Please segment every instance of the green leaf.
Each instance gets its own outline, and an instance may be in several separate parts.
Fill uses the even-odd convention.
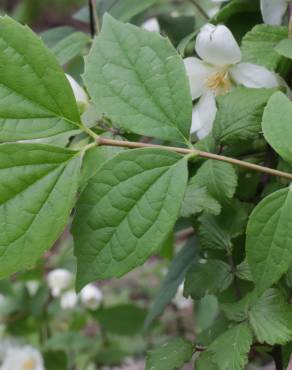
[[[128,335],[132,336],[138,333],[142,330],[147,311],[144,309],[132,304],[121,304],[115,306],[103,308],[103,309],[97,312],[96,317],[101,326],[107,331],[119,335]]]
[[[223,291],[229,287],[233,280],[233,275],[230,266],[224,262],[220,260],[210,260],[212,259],[203,262],[199,261],[195,262],[192,267],[188,270],[185,281],[184,286],[184,294],[186,297],[190,296],[194,299],[197,300],[203,297],[208,294],[214,294]]]
[[[73,27],[66,26],[62,26],[60,27],[55,27],[43,32],[40,36],[43,41],[49,48],[53,47],[63,39],[72,34],[76,31]]]
[[[149,256],[158,251],[172,229],[179,213],[187,182],[187,160],[176,154],[162,150],[146,148],[121,152],[102,166],[98,172],[90,181],[78,203],[76,215],[73,226],[73,233],[75,241],[75,251],[78,261],[77,284],[79,288],[93,280],[121,276],[137,266],[141,265]]]
[[[176,338],[156,349],[148,353],[146,365],[145,370],[173,370],[182,367],[184,363],[188,361],[192,357],[193,351],[193,347],[191,343],[187,342],[180,338]]]
[[[82,32],[74,32],[66,37],[60,41],[55,45],[51,49],[54,54],[61,65],[64,65],[77,56],[81,54],[90,40],[89,36]]]
[[[251,89],[242,87],[238,87],[231,92],[223,96],[217,98],[218,110],[214,125],[213,134],[216,139],[217,140],[224,144],[233,144],[244,140],[248,140],[257,138],[261,131],[261,122],[264,109],[269,99],[276,89]]]
[[[230,164],[210,159],[204,162],[195,175],[190,179],[190,185],[194,184],[194,185],[202,187],[206,187],[211,196],[220,202],[233,197],[236,189],[237,183],[237,176],[234,167]]]
[[[77,129],[81,124],[77,105],[69,83],[53,54],[46,48],[40,38],[27,27],[19,24],[10,18],[6,16],[0,18],[0,62],[1,66],[0,73],[0,141],[11,141],[40,138],[52,136],[68,131]]]
[[[90,178],[94,176],[98,171],[101,165],[110,159],[123,150],[122,148],[109,146],[101,146],[90,149],[86,152],[82,163],[81,176],[81,181],[80,186],[82,190],[86,187]]]
[[[131,20],[131,19],[144,11],[151,6],[155,4],[158,0],[105,0],[96,0],[97,6],[97,12],[99,17],[102,18],[106,12],[110,14],[117,19],[127,22]],[[77,20],[82,22],[89,23],[90,18],[89,13],[89,9],[87,5],[75,13],[73,18]]]
[[[203,248],[210,249],[222,249],[227,251],[231,250],[232,246],[231,237],[227,230],[224,229],[220,224],[220,220],[212,215],[204,214],[199,218],[200,224],[198,231],[198,235],[200,243]]]
[[[256,287],[260,293],[264,291],[280,279],[283,274],[288,270],[291,264],[292,248],[291,242],[292,236],[292,192],[290,187],[275,192],[265,198],[257,206],[253,211],[250,217],[247,228],[246,250],[247,258]]]
[[[242,46],[241,48],[243,56],[243,61],[257,64],[265,66],[269,69],[276,70],[280,63],[283,57],[276,52],[275,46],[282,40],[287,38],[288,31],[287,27],[266,25],[267,24],[261,24],[255,26],[251,31],[246,34],[242,41]]]
[[[252,305],[249,311],[249,320],[257,339],[261,343],[266,343],[271,345],[278,344],[284,344],[292,340],[292,306],[287,301],[280,291],[276,289],[269,289]]]
[[[93,47],[89,55],[86,59],[85,73],[84,78],[90,94],[96,105],[111,119],[125,129],[142,135],[151,136],[163,139],[185,142],[189,136],[192,106],[188,82],[182,60],[168,40],[162,37],[157,33],[140,29],[132,25],[120,23],[107,14],[100,36],[95,39]]]
[[[81,158],[76,157],[76,152],[55,147],[37,144],[1,144],[0,149],[0,222],[1,226],[0,249],[0,278],[7,276],[23,268],[32,266],[46,249],[52,246],[63,230],[68,220],[76,195]]]
[[[206,187],[201,187],[196,184],[190,184],[187,188],[184,200],[182,205],[181,214],[182,217],[189,217],[192,215],[205,211],[212,214],[217,215],[221,212],[221,205],[209,193]]]
[[[246,259],[238,265],[236,267],[236,273],[237,277],[243,280],[249,281],[253,281],[253,279],[251,273],[250,268]]]
[[[276,92],[270,99],[266,108],[264,112],[262,125],[264,136],[267,141],[280,156],[288,162],[292,164],[292,149],[290,144],[292,139],[292,128],[291,124],[292,104],[289,98],[281,92]]]
[[[200,354],[200,356],[195,360],[196,370],[207,370],[205,369],[212,370],[218,370],[218,369],[217,365],[213,362],[213,357],[212,353],[208,351],[205,351]]]
[[[210,346],[207,351],[208,355],[204,355],[203,361],[207,364],[212,365],[211,369],[226,370],[242,370],[248,361],[248,355],[252,342],[252,333],[247,323],[242,323],[235,326],[219,336]],[[204,369],[200,364],[200,356],[197,362],[199,365],[198,369]],[[204,370],[209,368],[207,366]]]
[[[158,294],[153,303],[146,318],[145,323],[145,327],[148,328],[155,318],[161,314],[167,305],[172,299],[175,295],[179,286],[183,281],[185,277],[186,273],[190,266],[198,257],[198,246],[195,238],[191,238],[186,244],[180,252],[175,256],[170,265],[168,269],[168,272],[163,282]]]
[[[240,202],[234,198],[226,202],[219,216],[204,214],[199,218],[200,224],[198,231],[199,240],[202,246],[209,249],[223,249],[227,251],[232,249],[232,239],[240,235],[244,234],[248,218],[250,208],[249,204]]]
[[[287,58],[292,59],[292,40],[287,38],[282,40],[276,45],[275,49],[277,52],[279,54]]]

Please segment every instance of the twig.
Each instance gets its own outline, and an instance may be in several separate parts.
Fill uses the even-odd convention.
[[[209,20],[209,17],[207,13],[206,12],[202,7],[197,1],[198,0],[189,0],[197,9],[206,20]]]
[[[90,23],[90,29],[91,37],[94,38],[94,36],[100,32],[99,21],[97,11],[96,4],[95,0],[89,0],[89,5]]]
[[[193,154],[200,157],[205,158],[221,161],[253,170],[271,175],[281,177],[292,181],[292,174],[274,169],[258,165],[233,158],[224,156],[195,149],[196,148],[191,149],[185,148],[158,145],[154,144],[138,142],[134,142],[118,140],[110,139],[102,137],[94,136],[97,145],[102,145],[122,147],[131,148],[156,148],[173,152],[184,154]]]

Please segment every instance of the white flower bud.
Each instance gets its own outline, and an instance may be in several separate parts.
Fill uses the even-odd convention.
[[[89,105],[89,99],[87,94],[83,88],[79,85],[75,79],[68,74],[66,74],[66,76],[70,84],[74,94],[76,100],[78,105],[81,112],[84,112],[85,110]]]
[[[78,300],[78,297],[74,290],[70,290],[62,294],[60,301],[60,305],[63,310],[69,309],[73,309],[77,304]]]
[[[85,307],[90,309],[92,310],[96,310],[100,305],[102,301],[103,297],[103,295],[99,288],[92,284],[88,284],[81,290],[80,294],[80,298],[82,303]]]
[[[55,269],[48,274],[47,279],[50,290],[51,288],[51,293],[53,297],[59,297],[61,294],[61,292],[69,288],[70,288],[73,283],[73,275],[70,271],[63,269]]]
[[[186,298],[183,296],[184,284],[183,282],[178,288],[176,295],[173,300],[173,302],[178,309],[186,309],[191,308],[193,303],[192,299],[188,298]]]
[[[151,18],[149,19],[143,23],[141,27],[151,32],[160,32],[160,26],[157,19],[155,18]]]
[[[25,285],[28,291],[30,296],[34,296],[38,290],[38,289],[40,285],[39,281],[35,280],[30,280],[25,283]]]

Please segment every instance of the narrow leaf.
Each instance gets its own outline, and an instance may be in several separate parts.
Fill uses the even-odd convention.
[[[140,134],[170,140],[176,140],[184,142],[188,139],[191,121],[191,114],[192,106],[188,83],[182,60],[168,40],[156,33],[143,30],[129,24],[124,24],[106,15],[101,33],[95,40],[92,50],[86,59],[86,63],[84,79],[93,100],[107,116],[127,130]]]
[[[155,318],[161,314],[167,305],[172,299],[175,295],[179,286],[183,281],[185,277],[186,273],[190,266],[198,257],[198,247],[196,239],[192,237],[186,244],[180,252],[176,255],[172,261],[171,265],[169,267],[168,272],[164,280],[157,296],[154,301],[146,318],[145,323],[145,327],[148,328]]]
[[[187,161],[177,154],[155,149],[139,149],[121,152],[102,166],[98,172],[90,181],[79,201],[73,227],[73,233],[75,241],[75,251],[78,261],[77,284],[79,288],[93,280],[121,276],[135,267],[140,265],[151,255],[159,249],[172,229],[179,213],[187,182]]]

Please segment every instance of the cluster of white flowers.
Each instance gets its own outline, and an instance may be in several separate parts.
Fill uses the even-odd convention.
[[[73,274],[69,271],[65,269],[56,269],[48,273],[47,279],[50,290],[53,297],[60,297],[60,305],[62,309],[73,309],[77,305],[79,298],[83,306],[87,308],[92,310],[96,310],[100,305],[103,299],[103,295],[100,289],[93,284],[89,284],[84,287],[81,291],[79,295],[72,289],[74,278]]]
[[[200,140],[208,135],[212,129],[217,110],[215,97],[227,93],[236,85],[241,85],[250,88],[271,88],[286,84],[278,75],[262,66],[241,62],[242,57],[240,48],[229,29],[223,25],[216,26],[211,24],[206,24],[201,29],[196,39],[195,46],[196,53],[201,59],[194,57],[189,57],[184,59],[184,63],[189,80],[191,93],[193,100],[198,99],[193,110],[191,133],[195,133]]]
[[[5,343],[0,345],[3,352],[1,358],[2,364],[1,362],[0,370],[45,370],[44,365],[43,359],[41,353],[35,348],[29,345],[23,346],[19,346],[14,343]]]

